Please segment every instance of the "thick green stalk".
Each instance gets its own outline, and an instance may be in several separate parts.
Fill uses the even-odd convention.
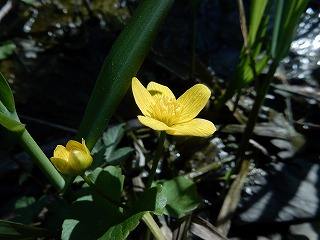
[[[152,168],[151,168],[149,176],[147,181],[146,188],[146,189],[150,188],[154,179],[157,167],[162,154],[164,144],[166,136],[166,132],[165,131],[161,131],[155,156],[152,164]]]
[[[152,216],[149,212],[146,212],[142,217],[143,222],[145,223],[153,234],[156,239],[159,240],[164,240],[166,239],[163,234],[161,230],[155,221]]]
[[[135,11],[128,23],[117,39],[105,60],[96,83],[80,126],[79,131],[76,137],[77,140],[84,138],[89,149],[92,149],[103,132],[129,87],[132,79],[138,71],[143,61],[147,55],[160,28],[165,19],[168,12],[174,0],[143,0]]]
[[[27,130],[24,130],[22,134],[20,135],[14,134],[16,138],[19,143],[25,150],[34,161],[44,174],[52,185],[60,192],[63,192],[65,185],[65,181],[61,174],[57,171],[53,165],[38,145],[34,140]]]
[[[12,92],[4,76],[0,72],[0,125],[8,131],[14,136],[17,141],[24,149],[34,161],[36,165],[40,168],[43,173],[48,179],[51,184],[60,192],[64,193],[65,198],[71,201],[73,200],[73,193],[70,189],[64,192],[66,184],[65,185],[65,180],[61,175],[55,168],[47,157],[26,129],[24,124],[21,123],[16,112],[14,100]]]

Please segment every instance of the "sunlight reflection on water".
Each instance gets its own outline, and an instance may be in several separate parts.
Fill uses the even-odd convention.
[[[285,66],[287,73],[287,77],[290,79],[307,79],[312,78],[312,73],[315,67],[320,66],[320,15],[318,11],[308,8],[302,18],[302,20],[298,27],[297,31],[297,35],[295,39],[291,45],[291,52],[289,56],[284,59]]]

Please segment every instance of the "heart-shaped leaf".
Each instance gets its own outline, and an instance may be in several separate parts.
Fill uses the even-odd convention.
[[[162,182],[162,193],[166,196],[167,200],[167,204],[164,210],[164,214],[170,215],[170,216],[178,218],[182,217],[186,215],[197,207],[200,201],[196,189],[194,182],[182,176],[179,176],[175,178],[167,181]]]

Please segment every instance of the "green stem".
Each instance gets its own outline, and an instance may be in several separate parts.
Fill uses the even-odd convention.
[[[242,136],[240,144],[238,149],[237,156],[237,161],[235,166],[230,172],[226,178],[227,184],[231,181],[230,176],[232,176],[239,168],[244,158],[244,155],[249,143],[250,138],[252,134],[262,105],[264,101],[266,95],[268,91],[270,85],[273,79],[274,74],[278,66],[279,62],[277,61],[273,61],[270,66],[268,73],[262,85],[258,86],[259,84],[255,85],[257,86],[256,91],[257,93],[255,101],[251,112],[250,113],[246,126],[245,130]]]
[[[279,62],[277,61],[273,61],[270,66],[267,76],[262,85],[259,89],[256,89],[257,95],[251,112],[243,135],[241,141],[238,152],[238,159],[242,159],[247,148],[249,141],[250,138],[252,134],[262,105],[264,101],[270,85],[273,79],[274,74],[278,66]]]
[[[84,174],[81,175],[81,176],[89,186],[93,189],[99,194],[104,197],[107,201],[117,206],[118,207],[125,209],[127,209],[129,208],[125,205],[113,199],[107,195],[94,184],[89,177],[88,177]]]
[[[146,187],[146,189],[150,188],[152,184],[152,182],[155,176],[156,170],[158,166],[159,161],[162,154],[164,142],[166,137],[166,132],[161,130],[160,135],[157,148],[156,153],[152,166],[147,182]]]
[[[165,237],[157,224],[150,213],[148,212],[142,216],[143,223],[144,222],[146,224],[153,234],[156,239],[159,240],[165,240]]]
[[[15,134],[15,136],[20,145],[22,146],[29,155],[31,157],[32,157],[36,164],[41,170],[48,179],[51,184],[61,193],[64,189],[65,185],[65,181],[61,174],[57,171],[53,165],[38,145],[34,140],[27,130],[24,130],[22,134]]]
[[[273,61],[270,66],[268,73],[265,80],[260,88],[256,89],[257,95],[251,112],[247,123],[246,128],[242,136],[241,142],[239,147],[236,165],[231,171],[227,180],[227,184],[231,181],[230,177],[233,173],[237,171],[241,165],[241,168],[237,178],[232,184],[228,192],[221,209],[217,221],[217,226],[226,236],[229,231],[231,220],[240,199],[241,190],[243,186],[246,177],[249,170],[250,162],[249,160],[244,160],[245,152],[248,146],[249,140],[253,132],[261,107],[263,103],[273,77],[279,63],[278,61]]]

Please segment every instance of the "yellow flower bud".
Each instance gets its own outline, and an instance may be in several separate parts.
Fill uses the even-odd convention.
[[[66,147],[62,146],[63,145],[58,145],[54,151],[54,156],[50,158],[51,161],[60,173],[69,174],[67,175],[75,176],[83,174],[86,170],[92,163],[93,159],[88,149],[85,144],[85,140],[82,138],[82,143],[72,140],[68,141]]]

